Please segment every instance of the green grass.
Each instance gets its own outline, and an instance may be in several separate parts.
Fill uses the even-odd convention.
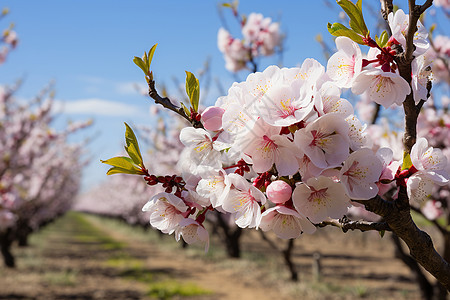
[[[207,290],[201,288],[195,284],[191,283],[181,283],[176,281],[170,280],[163,280],[165,281],[155,282],[150,284],[149,290],[147,293],[148,296],[159,299],[170,299],[176,296],[179,297],[189,297],[207,295],[211,294],[211,292]]]
[[[58,286],[75,286],[77,282],[77,273],[73,271],[67,270],[59,272],[49,272],[45,273],[42,280],[48,284]]]

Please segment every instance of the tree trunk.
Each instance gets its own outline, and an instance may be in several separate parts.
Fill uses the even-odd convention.
[[[290,272],[292,281],[297,282],[298,280],[298,274],[297,269],[295,264],[292,260],[292,255],[294,247],[295,239],[290,239],[287,244],[287,248],[282,251],[285,262]]]
[[[13,238],[13,233],[12,229],[8,228],[6,231],[0,234],[0,246],[4,261],[4,265],[7,267],[14,268],[15,266],[15,261],[14,257],[10,251],[11,246],[14,239]]]
[[[224,240],[228,256],[232,258],[240,258],[241,256],[240,242],[240,238],[242,234],[242,228],[238,227],[231,229],[227,222],[223,218],[222,214],[220,213],[216,213],[219,227],[223,229],[222,230],[224,234],[225,239]]]

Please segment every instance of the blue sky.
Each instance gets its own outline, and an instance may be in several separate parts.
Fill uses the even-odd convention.
[[[124,121],[130,124],[153,124],[149,112],[150,99],[138,94],[132,86],[137,83],[144,86],[145,82],[141,72],[132,62],[133,56],[140,56],[154,44],[158,44],[152,67],[157,83],[165,83],[171,92],[177,95],[172,76],[184,83],[185,69],[194,73],[201,69],[206,58],[211,56],[211,74],[227,89],[235,79],[225,70],[223,58],[217,47],[217,32],[221,25],[217,7],[219,2],[215,1],[151,1],[83,0],[71,1],[51,0],[31,1],[3,0],[1,6],[10,8],[10,13],[0,24],[2,30],[13,21],[20,40],[17,49],[10,54],[6,63],[0,66],[0,84],[12,84],[16,79],[23,78],[25,82],[17,95],[23,98],[31,98],[50,81],[55,80],[56,101],[64,104],[65,111],[58,116],[57,123],[62,124],[69,120],[94,118],[94,125],[82,135],[94,138],[87,147],[92,161],[86,170],[83,182],[86,188],[105,178],[108,167],[101,164],[99,159],[108,159],[122,150],[124,130]],[[242,1],[239,6],[240,13],[258,12],[281,22],[281,28],[287,34],[283,62],[284,66],[296,66],[309,56],[315,58],[324,64],[325,60],[321,48],[314,38],[319,32],[333,45],[326,29],[327,22],[337,22],[340,9],[334,1],[329,1],[334,10],[326,6],[324,1]],[[229,10],[222,10],[233,35],[240,37],[236,22]],[[212,105],[219,95],[213,83],[208,99],[203,99],[205,105]],[[260,69],[278,62],[276,58],[261,60]],[[247,75],[245,71],[237,75],[243,81]]]

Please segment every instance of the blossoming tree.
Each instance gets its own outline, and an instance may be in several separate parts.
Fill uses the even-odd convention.
[[[178,241],[181,237],[188,243],[202,243],[208,250],[209,236],[203,224],[208,213],[214,210],[231,214],[237,226],[273,232],[282,239],[297,239],[302,233],[311,234],[321,227],[336,226],[345,230],[361,230],[392,231],[406,243],[413,258],[436,278],[446,289],[450,290],[450,265],[435,249],[429,235],[417,227],[410,215],[411,205],[423,205],[434,186],[449,185],[447,158],[440,149],[431,147],[426,137],[417,138],[417,123],[422,107],[430,95],[431,88],[428,34],[418,19],[432,4],[431,0],[419,5],[410,0],[408,14],[401,10],[393,11],[393,2],[388,0],[381,1],[383,15],[390,29],[373,38],[363,18],[361,1],[338,0],[339,4],[350,19],[349,28],[339,23],[328,24],[328,31],[336,37],[337,52],[329,58],[326,68],[314,59],[306,59],[300,67],[292,68],[267,67],[264,71],[250,74],[245,81],[232,84],[227,95],[217,99],[215,105],[199,112],[199,82],[192,73],[186,72],[186,90],[190,103],[177,106],[169,98],[160,96],[155,88],[155,78],[150,68],[156,45],[141,58],[135,57],[134,62],[143,70],[149,89],[149,96],[158,103],[189,121],[192,126],[181,130],[180,139],[186,148],[180,160],[181,175],[161,176],[145,166],[136,137],[130,127],[126,127],[126,156],[112,158],[102,162],[112,166],[108,174],[122,173],[142,175],[149,185],[162,183],[166,191],[154,195],[142,210],[149,212],[151,225],[165,233],[174,234]],[[401,149],[385,147],[373,150],[372,141],[365,126],[358,118],[351,103],[341,96],[346,89],[386,108],[402,106],[404,114],[404,134]],[[344,216],[353,205],[363,205],[365,209],[381,217],[378,222],[350,221]],[[263,30],[249,30],[247,39],[259,40],[261,50],[271,30],[260,17],[256,18]],[[236,41],[227,37],[228,43],[218,42],[226,57]],[[370,47],[367,55],[363,56],[359,44]],[[242,65],[233,61],[233,66]]]
[[[67,143],[67,136],[72,133],[89,125],[90,122],[79,122],[70,124],[63,130],[59,132],[52,128],[52,94],[49,89],[45,89],[35,99],[28,101],[21,101],[14,96],[18,86],[0,86],[0,246],[6,267],[14,267],[15,261],[10,249],[12,242],[16,241],[25,246],[28,235],[32,232],[70,209],[72,201],[80,186],[82,162],[82,145],[71,144]],[[1,42],[6,43],[4,55],[17,44],[17,37],[13,31],[7,29]]]

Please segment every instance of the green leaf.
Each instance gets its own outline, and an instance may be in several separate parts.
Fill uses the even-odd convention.
[[[117,167],[113,167],[109,169],[106,174],[108,175],[119,174],[127,174],[140,175],[144,175],[144,173],[142,171],[138,170],[130,170]]]
[[[158,44],[157,43],[153,45],[149,51],[147,57],[148,55],[147,61],[149,69],[150,69],[151,64],[153,57],[155,51]]]
[[[190,72],[186,71],[186,91],[188,96],[190,100],[191,106],[195,112],[198,112],[199,99],[200,91],[199,82],[195,75]]]
[[[115,174],[117,173],[134,174],[140,174],[140,175],[144,174],[141,169],[136,166],[130,158],[121,156],[122,157],[116,157],[103,161],[102,159],[101,162],[112,166],[114,167],[110,169],[109,169],[107,173],[107,175]]]
[[[352,30],[343,25],[339,23],[334,23],[332,24],[328,23],[327,27],[329,32],[334,36],[345,36],[351,39],[355,42],[362,45],[365,45],[365,42],[363,40],[362,36],[361,36]]]
[[[148,55],[145,51],[142,58],[135,56],[133,60],[134,63],[138,66],[139,66],[146,76],[151,76],[150,68],[152,59],[155,51],[158,44],[156,44],[152,46],[153,47],[149,50]]]
[[[181,105],[183,109],[187,116],[190,116],[190,112],[188,108],[183,104],[185,103],[180,102]]]
[[[124,123],[126,127],[125,138],[126,144],[125,149],[129,155],[132,160],[136,165],[143,166],[143,161],[142,156],[140,152],[138,142],[136,137],[133,131],[130,126],[126,123]]]
[[[410,154],[408,152],[404,151],[403,156],[403,162],[401,170],[404,171],[402,170],[406,170],[408,169],[413,165],[411,159]]]
[[[383,238],[385,234],[385,230],[381,230],[380,232],[379,230],[380,237]]]
[[[381,47],[385,47],[387,43],[389,38],[387,32],[385,31],[383,31],[378,39],[378,36],[375,36],[376,43]]]
[[[135,167],[132,160],[130,158],[122,156],[118,157],[114,157],[105,161],[101,160],[101,162],[115,167],[118,167],[126,169],[134,169]]]
[[[142,59],[142,58],[135,56],[133,60],[133,61],[147,76],[148,70],[146,66],[146,64]]]
[[[362,5],[361,1],[358,1],[356,5],[351,2],[352,1],[346,0],[338,0],[337,2],[350,18],[350,26],[356,33],[361,34],[361,35],[366,37],[368,33],[368,30],[364,21],[364,19],[362,13],[362,8],[361,10]]]

